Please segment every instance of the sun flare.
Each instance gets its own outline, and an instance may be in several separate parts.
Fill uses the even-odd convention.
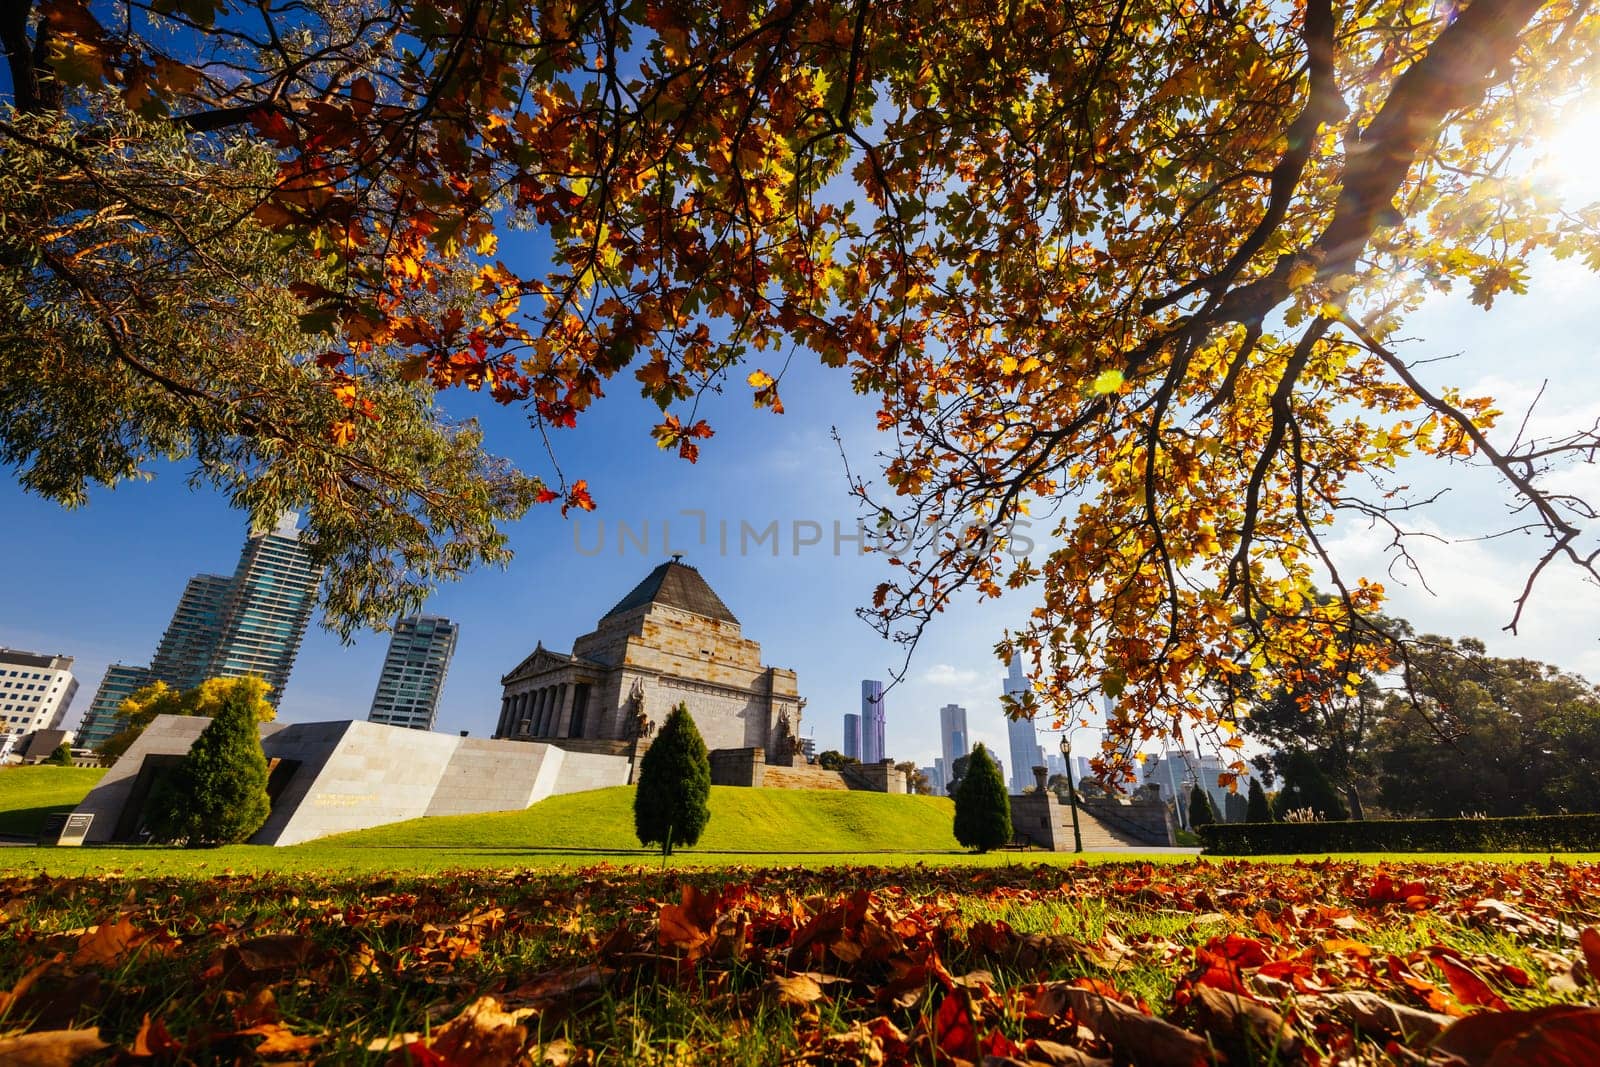
[[[1600,199],[1600,100],[1591,97],[1574,103],[1565,109],[1550,133],[1536,145],[1535,175],[1550,186],[1568,204],[1587,204]]]

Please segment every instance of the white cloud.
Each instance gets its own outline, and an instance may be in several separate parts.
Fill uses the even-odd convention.
[[[959,687],[964,689],[972,686],[981,678],[976,670],[958,668],[947,663],[938,663],[929,668],[920,679],[924,684],[948,687]]]

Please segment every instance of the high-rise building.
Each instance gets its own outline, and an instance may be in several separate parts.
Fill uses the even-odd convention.
[[[78,687],[72,671],[73,658],[69,656],[47,655],[0,647],[0,734],[20,737],[38,730],[59,729]]]
[[[113,664],[108,667],[101,683],[75,735],[75,746],[95,749],[122,729],[121,704],[128,696],[156,680],[148,667]]]
[[[886,720],[882,682],[873,680],[863,680],[861,684],[862,702],[861,723],[862,739],[862,754],[860,758],[864,764],[872,764],[880,762],[887,757],[885,740]]]
[[[945,761],[942,756],[934,758],[934,766],[935,794],[943,796],[947,794],[947,770]]]
[[[1038,742],[1035,720],[1031,717],[1007,718],[1007,730],[1012,770],[1011,790],[1018,795],[1034,784],[1032,766],[1045,766],[1043,749]],[[1018,697],[1029,692],[1031,685],[1023,672],[1021,655],[1013,656],[1003,688],[1004,695]]]
[[[968,754],[966,709],[956,704],[948,704],[940,709],[940,736],[944,771],[947,781],[953,775],[955,759]]]
[[[251,532],[231,580],[220,623],[217,644],[206,673],[210,677],[259,676],[270,684],[269,700],[280,700],[313,609],[322,572],[299,542],[298,514],[286,511],[274,529]]]
[[[861,715],[854,713],[848,713],[843,716],[844,724],[843,754],[846,758],[861,760],[862,740]]]
[[[448,619],[434,616],[413,616],[396,622],[369,715],[369,722],[431,731],[437,714],[438,702],[457,640],[458,627]]]
[[[175,689],[184,690],[194,688],[209,677],[208,670],[216,654],[224,611],[232,585],[231,579],[221,575],[199,574],[189,580],[149,667],[150,674]]]

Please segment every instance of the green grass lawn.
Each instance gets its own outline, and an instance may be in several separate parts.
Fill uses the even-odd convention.
[[[952,832],[953,802],[947,798],[852,792],[769,790],[713,786],[710,821],[694,852],[939,852],[959,849]],[[633,827],[633,787],[623,786],[551,797],[522,811],[419,819],[331,837],[318,843],[326,847],[386,847],[476,849],[578,849],[603,852],[626,852],[640,849]]]
[[[106,772],[101,768],[85,768],[39,765],[0,767],[0,835],[36,836],[47,816],[53,813],[71,811]]]

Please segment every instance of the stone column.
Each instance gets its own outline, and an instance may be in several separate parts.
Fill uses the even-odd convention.
[[[557,687],[557,698],[550,736],[558,738],[563,738],[567,736],[571,713],[574,686],[568,683],[561,683]]]
[[[498,738],[506,736],[507,730],[507,721],[509,717],[511,700],[509,696],[503,695],[500,711],[494,736]]]
[[[542,695],[539,722],[539,736],[547,738],[551,736],[552,719],[557,698],[557,687],[553,685],[547,685],[542,691]]]
[[[533,737],[542,737],[542,718],[546,696],[546,690],[542,687],[533,692],[532,704],[530,718],[530,732]]]
[[[529,718],[532,691],[525,691],[518,695],[517,732],[518,736],[527,736],[530,730]]]

